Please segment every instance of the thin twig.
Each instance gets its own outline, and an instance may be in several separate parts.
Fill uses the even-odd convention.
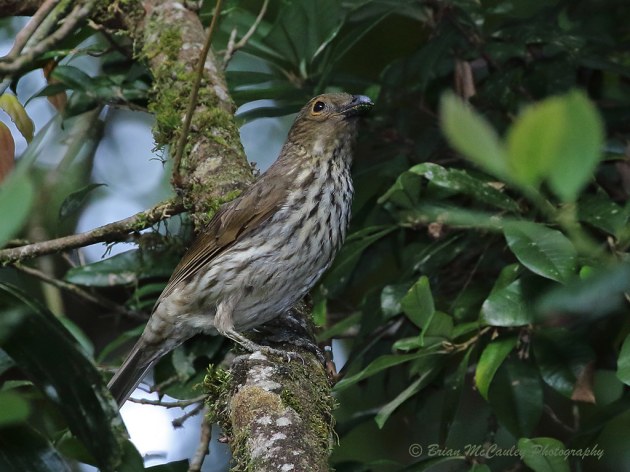
[[[225,70],[230,59],[234,53],[234,49],[236,42],[237,28],[233,28],[230,34],[226,49],[224,53],[223,68]]]
[[[244,47],[256,31],[264,16],[268,7],[269,0],[265,0],[254,22],[244,36],[235,44],[232,42],[228,43],[228,46],[224,57],[223,68],[225,69],[233,56],[235,52]]]
[[[148,391],[150,393],[161,392],[167,387],[173,384],[179,380],[179,376],[178,375],[174,375],[161,382],[161,383],[149,386]]]
[[[544,405],[544,410],[552,421],[566,431],[573,434],[577,430],[568,425],[560,419],[549,405]]]
[[[200,430],[200,441],[194,455],[189,462],[188,472],[200,472],[204,461],[209,453],[209,445],[212,435],[212,428],[207,418],[207,408],[204,408],[204,412]]]
[[[201,402],[206,399],[206,395],[201,395],[192,399],[183,400],[179,400],[170,402],[159,400],[154,400],[142,398],[140,399],[130,398],[127,400],[138,404],[147,405],[160,406],[168,409],[173,408],[184,408],[191,405]]]
[[[115,303],[108,299],[97,294],[91,293],[75,285],[52,277],[37,269],[19,264],[13,266],[20,271],[58,288],[66,291],[95,304],[100,305],[114,312],[130,318],[146,321],[148,317],[139,312],[129,310]]]
[[[110,242],[117,241],[131,232],[145,229],[164,219],[183,212],[184,208],[180,199],[173,199],[159,204],[152,208],[122,220],[105,225],[86,232],[18,247],[0,250],[0,265],[11,264],[26,259],[54,253],[60,251],[82,247],[101,242]]]
[[[20,54],[27,43],[52,9],[59,3],[59,0],[46,0],[32,17],[28,23],[17,33],[15,41],[10,51],[2,60],[14,59]]]
[[[198,414],[204,407],[204,403],[199,403],[196,407],[187,412],[183,415],[177,418],[173,419],[171,423],[174,428],[178,428],[182,427],[185,422],[190,418]]]
[[[97,0],[87,0],[85,4],[77,6],[65,17],[63,22],[59,28],[51,34],[47,35],[45,39],[39,41],[19,56],[13,59],[11,58],[0,60],[0,74],[5,76],[16,72],[20,70],[28,64],[32,63],[35,58],[41,54],[49,50],[72,33],[77,25],[87,18],[97,3]]]
[[[196,70],[190,98],[177,146],[176,152],[174,157],[173,172],[173,179],[176,187],[181,188],[181,181],[180,166],[186,144],[188,132],[190,128],[193,113],[197,104],[197,97],[206,60],[212,40],[213,34],[215,30],[222,4],[222,0],[217,0],[213,17],[206,37],[206,41],[200,55]]]

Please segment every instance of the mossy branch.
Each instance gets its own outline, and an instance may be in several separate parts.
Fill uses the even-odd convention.
[[[141,212],[122,220],[107,224],[89,231],[59,238],[25,245],[18,247],[0,250],[0,266],[9,264],[32,258],[86,246],[101,242],[112,242],[124,240],[129,233],[139,231],[152,226],[158,222],[184,211],[183,204],[177,199],[159,204],[148,210]]]

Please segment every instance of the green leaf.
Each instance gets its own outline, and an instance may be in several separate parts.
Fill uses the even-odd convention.
[[[527,221],[505,223],[504,228],[504,233],[508,246],[520,262],[531,271],[544,277],[563,283],[574,277],[577,253],[571,241],[559,231],[551,229],[543,225]]]
[[[410,320],[417,326],[422,329],[420,337],[421,342],[430,324],[435,312],[435,309],[428,278],[423,275],[409,290],[405,296],[401,299],[401,308]]]
[[[30,407],[27,401],[20,394],[10,391],[0,391],[0,428],[3,428],[9,425],[17,423],[22,423],[26,421],[30,412]]]
[[[625,339],[622,346],[617,362],[617,378],[627,385],[630,385],[630,334]]]
[[[454,462],[464,462],[468,459],[463,455],[454,455],[456,456],[446,455],[448,456],[432,457],[418,462],[401,469],[395,469],[399,472],[427,472],[439,470],[460,470],[455,468],[455,464],[451,464],[454,468],[450,468],[439,467],[443,464]],[[375,469],[370,469],[371,471]]]
[[[508,359],[497,372],[490,388],[488,397],[489,401],[501,424],[513,435],[518,437],[529,436],[539,422],[543,409],[543,392],[541,382],[536,369],[525,361]]]
[[[421,175],[439,187],[470,196],[479,202],[494,206],[509,211],[518,211],[519,208],[517,203],[505,194],[495,188],[488,182],[474,177],[465,171],[457,169],[447,169],[434,163],[422,163],[411,168],[410,172]]]
[[[567,397],[571,398],[577,380],[589,362],[594,359],[594,354],[589,346],[575,337],[569,330],[552,330],[538,331],[534,334],[532,341],[533,352],[542,378],[550,387]]]
[[[371,245],[396,229],[396,226],[374,226],[365,228],[350,235],[336,258],[334,263],[323,279],[322,285],[326,287],[331,294],[336,294],[343,288],[348,281],[355,267],[364,251]]]
[[[578,203],[578,211],[579,219],[594,227],[602,230],[610,234],[615,236],[626,227],[628,220],[628,213],[620,206],[612,201],[610,197],[602,192],[594,194],[587,194],[582,196]]]
[[[479,392],[484,399],[488,400],[488,393],[490,385],[497,371],[505,359],[515,347],[517,342],[517,338],[511,337],[493,341],[486,346],[481,355],[476,368],[475,375],[475,383]]]
[[[523,185],[538,186],[543,179],[547,179],[552,190],[565,201],[573,201],[590,178],[600,158],[603,145],[603,125],[595,108],[582,92],[574,91],[566,95],[550,98],[527,108],[518,118],[508,132],[507,139],[510,168],[512,178]]]
[[[440,106],[441,128],[452,147],[485,170],[495,176],[501,178],[507,174],[507,157],[506,152],[496,132],[488,122],[480,115],[475,112],[471,107],[451,93],[447,93],[442,96]]]
[[[388,285],[383,288],[380,299],[381,303],[381,310],[386,317],[392,317],[401,313],[402,309],[401,302],[408,292],[410,288],[409,282],[404,284]]]
[[[76,191],[69,194],[63,201],[59,210],[59,218],[62,219],[77,212],[83,205],[89,193],[90,193],[97,188],[107,185],[100,183],[92,183]]]
[[[61,456],[45,438],[29,426],[23,425],[19,426],[0,428],[0,470],[8,472],[68,472],[72,470]]]
[[[156,277],[169,277],[180,259],[180,255],[174,251],[131,250],[94,263],[72,268],[66,274],[64,279],[69,282],[81,285],[92,286],[100,286],[104,287],[136,283],[142,279]]]
[[[326,325],[327,315],[327,298],[323,295],[313,302],[313,307],[311,311],[311,314],[313,322],[317,327],[322,327]]]
[[[379,357],[373,361],[361,371],[354,375],[341,379],[334,387],[334,391],[339,392],[363,380],[392,367],[417,359],[428,356],[432,356],[436,354],[435,352],[431,352],[423,351],[424,352],[402,355],[386,355]]]
[[[34,187],[29,176],[24,172],[12,172],[9,176],[0,186],[0,215],[2,215],[2,224],[0,224],[0,247],[3,247],[7,241],[18,234],[22,227],[29,217],[31,207],[33,203],[35,194]]]
[[[494,285],[492,289],[491,294],[493,294],[498,291],[505,288],[511,284],[519,278],[522,274],[522,267],[519,263],[515,263],[506,266],[502,268],[500,274],[496,279]]]
[[[485,464],[473,464],[469,470],[467,471],[470,472],[492,472],[490,468]]]
[[[396,340],[392,346],[392,350],[406,352],[418,349],[423,346],[424,343],[421,343],[418,335],[413,337],[403,338]]]
[[[58,65],[51,74],[52,78],[62,83],[75,90],[82,91],[91,90],[94,80],[94,79],[77,67],[66,65]]]
[[[393,185],[376,201],[380,204],[389,201],[403,208],[412,209],[418,204],[421,190],[421,180],[417,174],[412,172],[406,171],[399,175]]]
[[[0,348],[0,375],[4,373],[11,368],[15,367],[15,362],[4,350]],[[5,331],[5,333],[0,333],[0,347],[4,340],[8,334],[7,325],[8,324],[6,318],[8,313],[6,310],[3,314],[4,319],[0,323],[0,331]],[[21,314],[18,309],[15,319],[18,323],[21,318]],[[3,389],[6,384],[6,382],[3,385]]]
[[[313,60],[335,37],[343,24],[344,16],[340,3],[335,0],[320,0],[316,2],[309,0],[293,0],[281,8],[277,21],[264,39],[264,43],[282,57],[287,58],[303,77],[307,77],[306,66],[311,64]]]
[[[558,145],[559,152],[554,165],[550,170],[549,185],[556,195],[565,201],[575,201],[580,192],[593,176],[594,171],[602,156],[602,150],[604,143],[604,128],[602,120],[596,108],[582,91],[573,91],[563,98],[564,102],[566,120],[561,141]]]
[[[570,472],[569,464],[564,453],[565,447],[563,443],[556,439],[548,437],[540,437],[531,439],[525,438],[519,439],[518,446],[523,462],[535,472]]]
[[[537,187],[548,174],[549,169],[560,164],[558,153],[562,152],[561,148],[565,122],[565,107],[561,98],[556,97],[532,105],[525,109],[510,128],[506,136],[511,178],[522,185],[527,186]],[[565,169],[564,164],[560,168]]]
[[[21,308],[22,318],[17,326],[3,343],[2,347],[16,362],[20,369],[25,373],[66,420],[69,428],[83,443],[103,470],[114,470],[120,462],[122,453],[119,440],[124,430],[117,406],[110,394],[99,372],[52,313],[34,302],[32,298],[18,289],[4,284],[0,284],[0,307]]]
[[[524,299],[521,280],[520,279],[513,282],[506,287],[492,292],[484,302],[481,309],[481,319],[483,323],[492,326],[499,326],[508,327],[529,325],[533,320]]]
[[[420,376],[405,389],[401,392],[392,400],[382,407],[378,412],[375,418],[375,422],[381,430],[393,412],[401,405],[416,394],[421,390],[428,385],[431,380],[435,377],[435,374],[441,370],[442,365],[437,365],[433,363],[431,368],[421,372]]]
[[[561,313],[577,315],[582,322],[614,313],[619,308],[625,303],[625,293],[630,292],[630,264],[619,264],[598,269],[583,279],[575,279],[567,285],[558,287],[543,295],[539,301],[536,307],[542,318],[546,318],[550,315]]]
[[[426,346],[431,344],[429,337],[435,340],[435,342],[441,343],[446,340],[450,340],[453,332],[453,317],[445,313],[439,311],[435,311],[431,320],[426,329],[424,329],[424,340]],[[422,340],[422,333],[421,338]]]
[[[445,393],[440,424],[440,443],[445,444],[450,430],[456,415],[464,387],[470,360],[470,356],[475,346],[470,346],[463,357],[455,371],[451,375],[446,378],[444,393]]]
[[[240,71],[227,70],[226,73],[226,78],[229,86],[232,87],[250,86],[262,83],[270,82],[278,79],[279,77],[274,74],[266,72]]]

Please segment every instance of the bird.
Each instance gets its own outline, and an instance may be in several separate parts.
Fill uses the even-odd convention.
[[[325,93],[312,98],[298,113],[277,159],[263,174],[237,198],[222,206],[193,242],[182,258],[155,304],[144,331],[108,385],[115,400],[122,406],[150,368],[163,356],[197,333],[221,334],[252,352],[260,350],[260,346],[242,334],[278,317],[307,294],[329,267],[343,242],[349,225],[353,188],[350,171],[359,118],[374,105],[369,97],[345,93]]]

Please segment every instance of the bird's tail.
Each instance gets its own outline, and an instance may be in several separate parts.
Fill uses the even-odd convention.
[[[134,346],[132,350],[124,362],[109,382],[108,387],[119,406],[122,406],[140,382],[148,370],[160,356],[160,352],[147,346],[142,337]]]

